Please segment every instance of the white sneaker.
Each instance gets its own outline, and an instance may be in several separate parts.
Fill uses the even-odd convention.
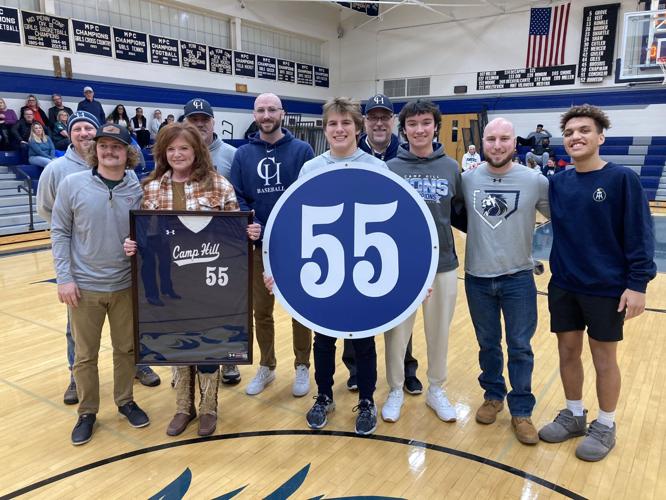
[[[310,389],[310,383],[309,370],[307,366],[302,364],[297,364],[295,371],[295,378],[293,383],[292,392],[295,397],[301,397],[307,395]]]
[[[435,411],[438,417],[445,422],[452,422],[456,421],[457,417],[455,409],[451,404],[443,390],[439,387],[435,387],[431,386],[427,391],[426,400],[426,405]]]
[[[246,394],[251,395],[256,395],[262,392],[266,387],[270,383],[275,380],[275,371],[268,368],[270,367],[262,366],[260,365],[257,373],[250,383],[246,386]]]
[[[389,422],[396,422],[400,417],[401,408],[403,404],[404,398],[403,389],[392,389],[389,393],[381,411],[383,420]]]

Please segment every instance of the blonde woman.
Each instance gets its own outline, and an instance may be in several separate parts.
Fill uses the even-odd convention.
[[[45,133],[44,128],[39,122],[32,122],[30,137],[28,143],[29,163],[36,166],[44,167],[54,159],[55,159],[55,148],[53,142],[49,136]]]

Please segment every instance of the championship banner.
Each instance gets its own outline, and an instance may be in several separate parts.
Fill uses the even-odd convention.
[[[264,234],[262,251],[266,273],[275,279],[273,293],[290,315],[316,332],[339,338],[362,338],[382,333],[406,320],[423,301],[434,278],[439,256],[437,231],[429,209],[417,191],[399,176],[386,169],[378,169],[359,162],[335,163],[299,179],[284,192],[271,212]]]
[[[250,212],[198,212],[184,211],[132,210],[130,214],[131,238],[137,242],[138,252],[132,259],[135,360],[138,365],[245,364],[252,364],[252,296],[251,292],[252,244],[247,237],[246,228],[253,220]]]

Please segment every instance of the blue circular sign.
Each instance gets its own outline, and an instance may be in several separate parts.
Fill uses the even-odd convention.
[[[341,338],[362,338],[382,333],[399,324],[413,313],[425,297],[435,275],[438,259],[438,236],[431,213],[418,193],[400,177],[387,169],[377,169],[362,163],[350,162],[333,164],[300,178],[285,191],[272,211],[265,229],[262,248],[265,271],[275,279],[274,294],[292,317],[317,332]]]

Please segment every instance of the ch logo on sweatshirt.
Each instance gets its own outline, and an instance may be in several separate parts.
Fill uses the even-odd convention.
[[[257,165],[257,173],[260,178],[264,180],[264,186],[276,186],[281,185],[280,172],[280,168],[281,162],[276,162],[274,157],[269,157],[267,156],[259,161]]]

